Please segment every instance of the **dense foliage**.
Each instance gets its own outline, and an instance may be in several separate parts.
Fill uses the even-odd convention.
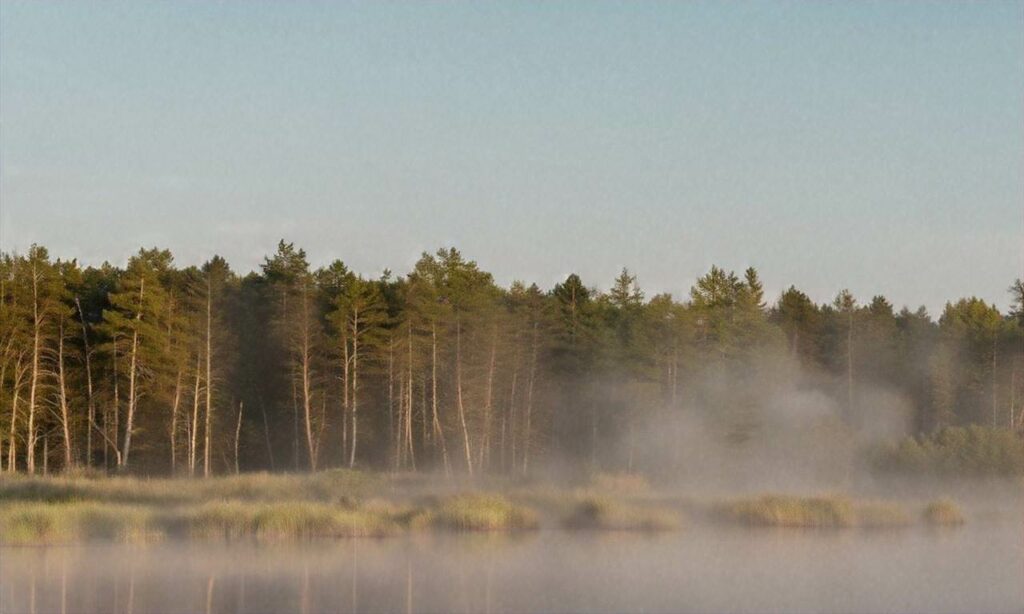
[[[897,311],[880,295],[861,305],[848,291],[820,306],[792,286],[769,307],[756,270],[739,275],[713,266],[683,301],[664,294],[647,298],[626,269],[607,291],[598,291],[573,274],[550,290],[517,282],[506,288],[453,248],[424,255],[406,275],[364,279],[338,260],[315,270],[297,247],[282,241],[257,272],[239,275],[219,256],[198,267],[177,268],[168,250],[141,250],[122,268],[53,260],[44,247],[0,256],[0,457],[6,470],[36,472],[83,466],[141,473],[220,473],[245,469],[312,469],[341,465],[470,473],[527,473],[541,460],[612,470],[634,470],[675,457],[652,457],[644,442],[663,441],[670,450],[685,438],[685,423],[673,417],[694,416],[737,450],[759,439],[786,440],[768,417],[764,395],[777,390],[816,390],[815,403],[836,408],[832,422],[800,418],[811,432],[868,432],[898,412],[899,435],[936,434],[901,445],[892,458],[942,457],[922,462],[975,470],[974,451],[961,462],[947,460],[952,439],[981,437],[979,430],[947,427],[984,424],[1000,446],[1020,448],[1024,284],[1011,287],[1017,308],[1008,315],[974,297],[949,303],[936,322],[922,309]],[[775,396],[774,406],[787,405],[791,396]]]
[[[879,459],[879,469],[899,473],[928,473],[947,476],[971,476],[1016,475],[1024,474],[1024,441],[1014,433],[1003,429],[994,429],[972,425],[968,427],[947,427],[929,435],[907,438],[885,450]]]

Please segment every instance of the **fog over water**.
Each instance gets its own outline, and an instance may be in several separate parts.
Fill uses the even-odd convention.
[[[506,535],[427,535],[410,537],[329,541],[304,546],[246,545],[222,546],[173,543],[141,548],[112,545],[56,547],[3,548],[0,570],[0,612],[490,612],[513,611],[778,612],[1020,612],[1024,607],[1024,527],[1019,519],[1004,519],[955,529],[805,531],[697,526],[667,535],[549,531]]]

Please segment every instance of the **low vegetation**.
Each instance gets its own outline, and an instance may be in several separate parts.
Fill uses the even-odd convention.
[[[539,524],[536,514],[532,510],[512,503],[505,496],[489,494],[457,495],[443,501],[436,506],[414,516],[411,523],[418,528],[427,526],[460,531],[494,531],[537,528]]]
[[[1024,440],[1017,434],[1007,429],[995,429],[974,425],[966,427],[947,427],[927,436],[909,437],[881,451],[876,461],[878,471],[905,474],[930,474],[944,476],[1003,476],[1024,475]]]
[[[302,540],[353,537],[378,537],[423,530],[470,532],[526,530],[545,526],[608,531],[666,531],[680,528],[683,518],[681,512],[650,496],[646,482],[632,476],[612,475],[594,476],[584,488],[561,490],[545,485],[508,491],[507,495],[494,492],[466,493],[417,498],[418,486],[405,484],[397,491],[386,476],[336,470],[309,475],[256,474],[204,480],[65,477],[0,477],[0,544],[45,544],[105,541],[136,543],[166,539],[219,540]],[[856,501],[840,495],[813,496],[764,495],[688,510],[695,513],[709,508],[713,518],[741,525],[814,528],[862,527],[867,528],[903,527],[916,521],[903,505],[890,501]],[[962,525],[965,515],[949,500],[929,503],[919,521],[936,526]]]
[[[717,510],[717,515],[722,518],[744,524],[759,526],[802,527],[846,527],[854,525],[856,519],[853,505],[847,498],[839,496],[800,497],[777,495],[766,495],[752,499],[741,499],[721,505]]]
[[[125,543],[135,543],[159,539],[163,533],[155,527],[153,512],[139,506],[116,505],[89,502],[52,504],[48,503],[19,503],[0,507],[0,540],[7,544],[49,544],[88,541],[115,541]]]
[[[860,527],[871,528],[883,528],[908,526],[913,524],[913,518],[901,504],[883,501],[870,501],[855,504],[854,509],[855,524]]]
[[[215,500],[269,501],[296,500],[307,500],[343,504],[349,504],[379,491],[383,485],[381,478],[374,474],[344,469],[333,469],[311,474],[273,474],[262,472],[205,479],[174,478],[160,479],[89,477],[84,475],[43,478],[16,475],[0,477],[0,504],[11,501],[65,502],[70,501],[92,501],[133,504],[192,504]]]
[[[385,536],[411,529],[487,531],[537,528],[539,524],[534,510],[495,494],[470,494],[427,500],[418,505],[402,507],[380,497],[383,478],[352,471],[333,470],[311,475],[280,475],[258,474],[201,480],[172,479],[144,480],[129,478],[36,478],[20,477],[0,479],[0,542],[11,544],[67,543],[100,540],[123,542],[154,541],[165,537],[228,541],[246,539],[271,540]]]
[[[811,497],[800,497],[784,495],[765,495],[760,497],[736,500],[714,507],[714,516],[720,520],[753,526],[764,526],[810,528],[838,528],[851,527],[874,528],[893,528],[914,525],[914,519],[904,505],[889,501],[854,501],[844,496],[834,495]],[[955,525],[963,522],[963,517],[956,505],[944,500],[931,503],[926,509],[922,518],[926,523],[936,525]]]
[[[966,520],[964,515],[959,507],[953,502],[947,499],[942,499],[929,503],[926,507],[922,515],[923,520],[928,524],[934,526],[958,526],[964,524]]]
[[[574,529],[625,530],[652,531],[664,531],[680,528],[681,522],[679,514],[671,510],[660,508],[632,505],[615,501],[610,498],[601,496],[587,496],[578,502],[570,515],[563,520],[563,527]]]

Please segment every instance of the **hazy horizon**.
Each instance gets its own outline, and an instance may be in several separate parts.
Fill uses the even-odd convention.
[[[121,263],[141,246],[168,247],[182,264],[196,264],[219,252],[238,270],[254,270],[282,237],[306,249],[314,265],[340,258],[360,273],[407,272],[421,252],[455,245],[504,285],[517,278],[548,288],[575,271],[590,285],[606,288],[624,265],[635,273],[648,296],[665,291],[681,298],[712,263],[732,269],[757,266],[772,300],[791,283],[823,303],[847,286],[862,301],[881,293],[898,306],[924,306],[936,317],[946,301],[973,294],[1007,309],[1009,284],[1022,274],[1024,169],[1024,6],[1019,2],[972,4],[531,4],[436,5],[414,4],[44,4],[4,2],[0,10],[0,249],[22,251],[36,241],[61,257]]]

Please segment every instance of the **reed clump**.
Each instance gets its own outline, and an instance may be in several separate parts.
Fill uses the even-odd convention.
[[[966,522],[966,518],[958,505],[949,499],[941,499],[929,503],[925,508],[922,515],[923,520],[928,524],[934,526],[958,526],[962,525]]]
[[[901,505],[895,503],[883,501],[868,501],[855,504],[854,512],[856,525],[865,528],[889,528],[904,527],[913,524],[913,519]]]
[[[344,469],[334,469],[306,475],[273,474],[262,472],[216,477],[199,480],[182,477],[174,478],[146,479],[130,477],[108,477],[99,479],[78,475],[54,477],[8,476],[0,480],[0,502],[28,501],[47,502],[92,501],[109,503],[173,505],[202,503],[213,500],[276,501],[295,500],[317,501],[354,507],[360,499],[369,496],[381,488],[383,480],[378,476],[366,472]]]
[[[304,539],[360,536],[364,537],[388,535],[402,529],[386,510],[356,509],[324,503],[297,501],[277,503],[258,503],[239,501],[221,501],[205,504],[188,512],[185,524],[189,537],[203,539],[223,539],[229,541],[241,539]]]
[[[681,518],[676,512],[666,509],[631,505],[615,501],[607,497],[594,495],[583,497],[576,505],[570,514],[563,521],[563,527],[574,529],[611,530],[664,531],[678,529],[681,525]]]
[[[112,541],[124,543],[134,543],[157,540],[163,537],[164,532],[155,520],[155,516],[151,511],[141,507],[91,502],[73,502],[51,503],[28,502],[11,504],[0,508],[0,542],[7,544],[51,544],[93,541]]]
[[[498,531],[522,529],[536,529],[539,525],[536,514],[530,509],[512,503],[506,497],[495,494],[465,494],[444,499],[435,506],[412,515],[409,522],[414,528],[431,527],[460,531]]]
[[[854,526],[856,519],[853,506],[847,498],[838,496],[800,497],[780,495],[765,495],[752,499],[742,499],[719,506],[717,510],[717,516],[731,521],[754,526],[798,527],[807,528],[845,527]]]

